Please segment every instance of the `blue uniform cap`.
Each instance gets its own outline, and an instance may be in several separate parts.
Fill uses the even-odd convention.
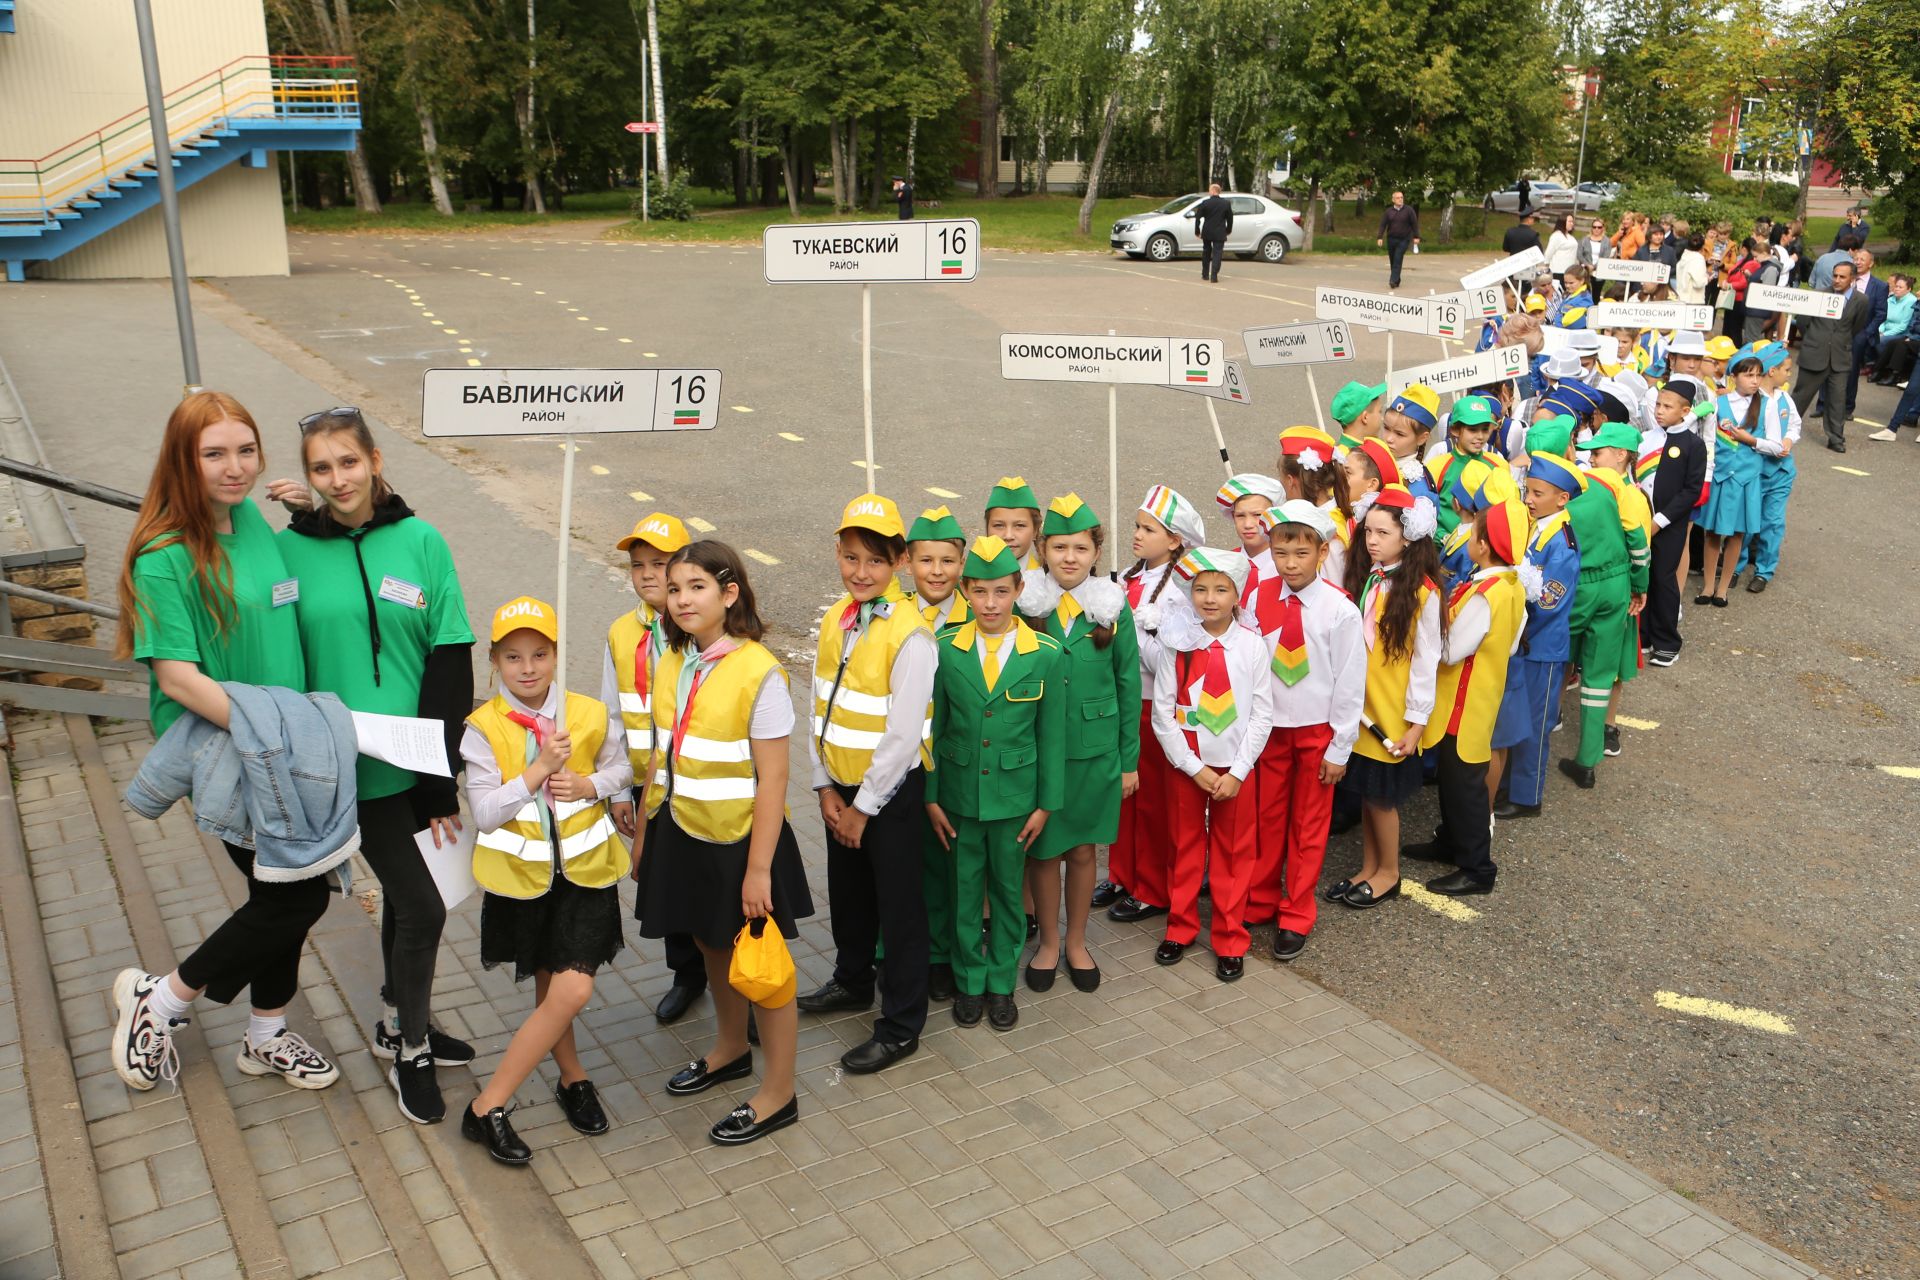
[[[1529,457],[1528,479],[1537,479],[1560,488],[1570,494],[1577,495],[1585,489],[1585,481],[1575,466],[1564,458],[1548,453],[1535,451]]]

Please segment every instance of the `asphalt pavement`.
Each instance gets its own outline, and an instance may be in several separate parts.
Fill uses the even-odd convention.
[[[1916,1206],[1916,894],[1904,874],[1920,763],[1920,607],[1906,581],[1920,541],[1904,514],[1920,448],[1867,442],[1859,419],[1845,457],[1803,443],[1782,572],[1766,595],[1736,593],[1727,610],[1687,608],[1681,664],[1644,672],[1625,695],[1625,755],[1603,763],[1599,789],[1582,793],[1555,777],[1544,816],[1499,827],[1500,889],[1465,906],[1417,897],[1365,916],[1329,907],[1296,969],[1788,1251],[1841,1274],[1920,1275],[1920,1210]],[[765,284],[757,250],[584,241],[571,227],[548,237],[296,237],[292,278],[211,280],[196,295],[211,342],[232,346],[236,333],[302,376],[312,402],[287,403],[287,379],[259,383],[276,465],[290,459],[295,419],[328,403],[361,403],[403,437],[416,436],[422,370],[440,366],[720,367],[724,410],[714,432],[596,437],[583,442],[573,520],[582,609],[618,608],[612,541],[657,505],[755,554],[754,579],[781,650],[796,654],[837,582],[826,556],[839,506],[863,488],[858,289]],[[1201,283],[1195,262],[1159,266],[1092,254],[1009,255],[988,248],[974,283],[874,287],[875,428],[880,488],[912,512],[945,501],[971,529],[995,477],[1022,473],[1043,496],[1074,489],[1109,518],[1104,388],[1001,380],[995,338],[1008,331],[1219,337],[1239,356],[1243,328],[1311,319],[1315,284],[1385,290],[1384,260],[1328,258],[1272,266],[1228,260],[1220,284]],[[157,285],[34,284],[0,293],[0,342],[57,466],[86,455],[98,478],[138,489],[177,374],[170,371],[164,292]],[[549,589],[561,453],[551,439],[434,441],[394,483],[495,580]],[[1151,483],[1170,482],[1207,510],[1217,543],[1232,534],[1206,500],[1223,477],[1202,397],[1126,386],[1119,390],[1121,516]],[[1280,428],[1315,419],[1300,370],[1252,370],[1253,406],[1216,405],[1236,469],[1270,469]],[[1403,293],[1446,291],[1481,260],[1432,254],[1409,259]],[[1357,360],[1317,371],[1323,403],[1347,376],[1379,381],[1385,370],[1385,335],[1360,335]],[[461,498],[478,489],[519,516],[513,529],[475,528]],[[1404,334],[1394,340],[1400,367],[1465,352]],[[1357,836],[1334,841],[1328,877],[1358,864]],[[1430,793],[1406,813],[1407,840],[1418,839],[1435,814]],[[1860,417],[1884,423],[1891,393],[1865,387]],[[94,404],[129,448],[101,447]],[[576,648],[576,679],[597,660]]]

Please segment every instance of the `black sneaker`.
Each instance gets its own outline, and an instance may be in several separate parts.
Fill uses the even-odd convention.
[[[1679,655],[1677,651],[1659,650],[1654,650],[1649,659],[1650,665],[1663,668],[1671,667],[1677,662]]]
[[[1622,754],[1622,743],[1620,729],[1615,725],[1609,725],[1604,727],[1604,755],[1608,757],[1616,757]]]
[[[400,1112],[415,1124],[437,1124],[445,1117],[445,1105],[437,1079],[432,1053],[424,1050],[412,1059],[399,1059],[389,1071],[389,1082],[395,1090]]]
[[[469,1044],[429,1027],[428,1046],[435,1066],[458,1066],[470,1064],[475,1059],[475,1051]],[[388,1030],[383,1020],[376,1023],[371,1051],[374,1057],[389,1060],[398,1060],[403,1046],[399,1034]]]
[[[461,1132],[467,1139],[484,1145],[495,1160],[512,1165],[525,1165],[531,1161],[531,1151],[514,1130],[509,1119],[512,1108],[492,1108],[484,1116],[476,1115],[469,1106],[463,1109]]]

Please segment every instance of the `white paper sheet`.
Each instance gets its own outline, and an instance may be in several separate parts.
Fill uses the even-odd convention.
[[[472,895],[477,887],[472,868],[476,829],[470,818],[461,814],[462,828],[454,842],[436,848],[432,828],[415,833],[415,841],[449,912],[453,911]]]
[[[452,776],[447,757],[444,725],[442,721],[352,711],[360,753],[415,772],[445,777]]]

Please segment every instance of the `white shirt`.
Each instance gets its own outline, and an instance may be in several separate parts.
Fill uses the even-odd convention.
[[[1172,557],[1159,568],[1143,567],[1135,580],[1141,584],[1139,605],[1133,606],[1132,613],[1140,657],[1140,673],[1143,702],[1152,702],[1158,660],[1163,644],[1158,634],[1163,621],[1175,616],[1192,619],[1192,609],[1189,597],[1175,577]],[[1124,590],[1129,580],[1123,579],[1121,584]],[[1150,621],[1153,625],[1152,632],[1147,628]]]
[[[877,816],[898,791],[910,771],[919,765],[924,726],[930,710],[937,660],[933,634],[916,630],[901,643],[890,668],[888,685],[891,698],[886,723],[852,803],[854,807],[869,816]],[[815,792],[834,784],[821,758],[818,736],[809,732],[808,743]],[[858,645],[865,635],[864,626],[856,634],[847,652]],[[815,677],[831,683],[833,676],[816,670]],[[914,608],[911,600],[895,607]]]
[[[1327,542],[1327,557],[1320,574],[1327,581],[1337,586],[1343,583],[1347,554],[1347,547],[1337,536]],[[1337,512],[1334,500],[1330,498],[1327,502],[1321,505],[1320,510],[1328,514],[1337,527],[1344,523],[1344,517]]]
[[[481,731],[468,722],[462,735],[461,754],[466,763],[466,788],[472,819],[480,831],[491,832],[499,828],[533,798],[523,781],[524,769],[504,782],[492,748]],[[607,733],[600,747],[590,777],[597,799],[620,796],[633,785],[631,766],[624,747],[624,734]],[[543,715],[559,724],[559,686],[550,686],[542,706],[536,710],[502,689],[502,696],[509,707],[526,715]]]
[[[1177,688],[1180,652],[1169,644],[1162,649],[1157,667],[1151,721],[1155,736],[1172,766],[1191,777],[1207,766],[1243,781],[1249,776],[1265,746],[1271,730],[1272,704],[1269,648],[1258,635],[1239,625],[1229,625],[1225,634],[1216,638],[1199,626],[1186,642],[1205,646],[1217,641],[1225,647],[1237,715],[1218,737],[1202,725],[1192,726],[1199,752],[1189,745],[1188,731],[1180,727],[1175,713],[1183,692]],[[1193,682],[1197,685],[1204,677],[1205,659],[1194,664]]]
[[[1774,457],[1786,456],[1790,447],[1798,443],[1801,436],[1802,420],[1799,408],[1784,388],[1774,392],[1762,393],[1769,406],[1762,411],[1755,450],[1765,456]]]
[[[1359,610],[1343,592],[1318,577],[1298,594],[1282,583],[1280,599],[1299,595],[1309,671],[1298,683],[1288,686],[1269,670],[1273,698],[1272,725],[1278,728],[1293,728],[1328,723],[1335,733],[1323,757],[1328,764],[1345,765],[1357,738],[1364,699],[1367,661]],[[1266,638],[1270,662],[1278,640],[1278,631]]]
[[[1436,695],[1437,669],[1442,652],[1440,611],[1442,606],[1440,590],[1436,589],[1430,592],[1417,617],[1406,696],[1404,720],[1410,725],[1425,725],[1431,720]]]
[[[1491,625],[1491,605],[1485,596],[1476,592],[1468,597],[1451,623],[1443,647],[1441,662],[1450,665],[1458,665],[1476,653],[1487,638]],[[1469,581],[1476,583],[1512,571],[1504,566],[1478,570]],[[1525,627],[1517,627],[1509,651],[1509,656],[1518,651]]]

